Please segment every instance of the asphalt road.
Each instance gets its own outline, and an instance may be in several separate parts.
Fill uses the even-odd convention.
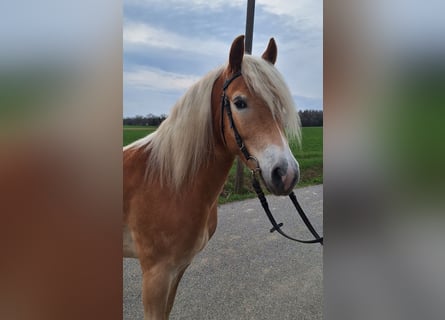
[[[241,319],[322,319],[323,289],[322,282],[322,247],[318,244],[301,244],[290,241],[275,233],[269,233],[270,224],[258,200],[253,199],[220,206],[218,213],[218,226],[214,235],[202,252],[196,257],[184,275],[180,284],[170,319],[186,319],[201,320],[226,319],[230,320]],[[124,285],[123,302],[124,319],[143,319],[143,308],[141,300],[141,272],[137,259],[124,259],[123,264],[124,274],[123,281]],[[284,231],[298,238],[312,238],[287,197],[268,196],[269,205],[278,222],[284,222]],[[319,233],[323,233],[322,223],[323,191],[322,185],[299,188],[295,192],[300,203]]]

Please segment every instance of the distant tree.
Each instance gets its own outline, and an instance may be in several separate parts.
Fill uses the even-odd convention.
[[[167,114],[161,114],[160,119],[161,124],[168,116]]]
[[[150,113],[145,116],[138,115],[131,117],[125,117],[123,120],[123,124],[126,125],[149,126],[158,126],[167,118],[167,114],[162,114],[159,116]],[[298,112],[300,117],[302,127],[319,126],[323,126],[323,110],[304,110]]]
[[[321,110],[303,110],[305,111],[300,111],[298,112],[300,117],[302,127],[319,126],[323,126],[323,111]]]
[[[148,126],[159,126],[167,117],[166,113],[161,115],[162,116],[157,116],[151,113],[145,116],[139,115],[138,115],[131,117],[125,117],[123,120],[123,124],[126,125]]]

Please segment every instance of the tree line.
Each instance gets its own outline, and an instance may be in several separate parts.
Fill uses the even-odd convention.
[[[303,110],[305,111],[300,111],[298,112],[301,122],[302,127],[322,127],[323,125],[323,111],[321,110]]]
[[[123,125],[148,126],[159,126],[167,117],[166,113],[159,116],[151,114],[145,115],[147,116],[138,115],[131,117],[125,117],[123,120]]]
[[[126,117],[122,120],[124,125],[147,126],[159,126],[167,117],[166,113],[159,116],[151,114],[145,116],[139,115],[131,117]],[[298,112],[300,117],[302,127],[311,127],[313,126],[318,127],[323,126],[323,110],[304,110]]]

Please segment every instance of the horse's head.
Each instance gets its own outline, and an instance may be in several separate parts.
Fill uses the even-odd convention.
[[[288,195],[299,180],[299,166],[290,149],[286,135],[286,131],[299,135],[299,120],[293,102],[292,97],[283,79],[274,66],[277,55],[277,48],[273,37],[270,41],[261,59],[244,55],[244,36],[239,36],[234,41],[231,47],[228,66],[223,73],[223,79],[232,80],[226,87],[224,93],[228,101],[225,108],[222,125],[223,129],[223,137],[229,150],[234,154],[238,154],[248,167],[252,169],[259,166],[261,174],[266,186],[274,195]],[[236,139],[237,131],[247,150],[247,154],[253,157],[249,159],[240,149],[240,142]],[[229,113],[233,119],[234,129],[232,126]]]

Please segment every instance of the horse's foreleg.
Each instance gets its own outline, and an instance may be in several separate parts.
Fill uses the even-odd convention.
[[[136,258],[138,257],[134,241],[130,230],[127,225],[124,224],[123,229],[123,256],[126,257],[132,258]]]
[[[144,320],[167,320],[169,312],[168,305],[169,292],[172,284],[172,280],[174,280],[174,275],[170,274],[169,270],[162,266],[155,266],[143,272],[143,294],[144,316]]]
[[[169,315],[170,313],[174,303],[174,301],[176,294],[177,288],[182,277],[184,273],[188,266],[187,264],[183,269],[181,269],[177,275],[175,277],[170,288],[169,297],[168,295],[167,309]]]

